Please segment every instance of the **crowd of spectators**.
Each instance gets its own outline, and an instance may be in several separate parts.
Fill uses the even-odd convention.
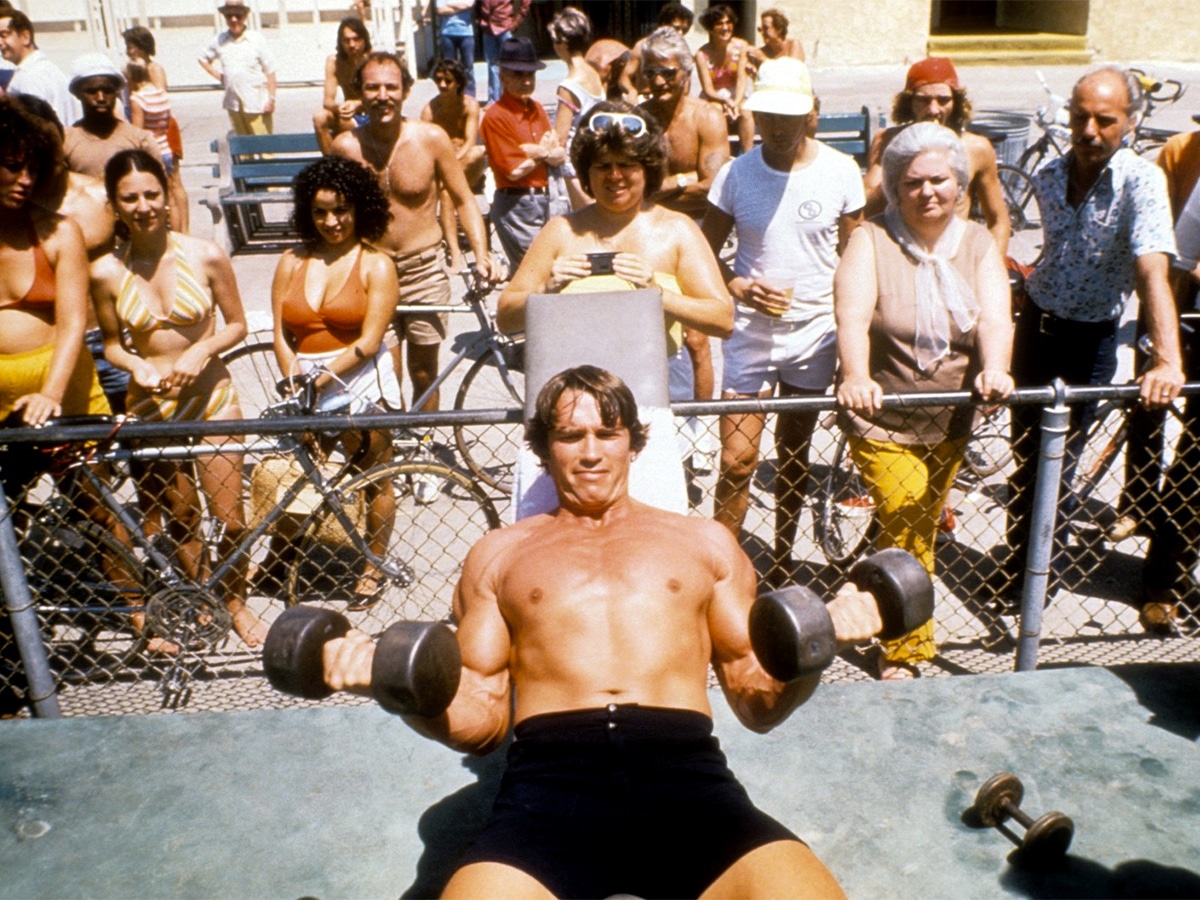
[[[1046,229],[1045,250],[1014,333],[1003,265],[1010,234],[992,143],[969,130],[971,101],[950,59],[915,62],[895,99],[892,123],[871,145],[866,170],[816,138],[819,108],[799,37],[778,9],[760,14],[761,47],[736,36],[737,12],[717,3],[699,18],[709,40],[691,51],[692,12],[676,2],[663,5],[658,28],[631,47],[596,36],[585,13],[567,6],[547,26],[550,43],[567,68],[550,112],[533,98],[543,63],[529,37],[517,36],[530,4],[450,1],[435,5],[440,52],[428,71],[439,92],[415,117],[403,114],[414,81],[403,59],[373,46],[361,17],[341,19],[313,124],[324,159],[297,181],[295,217],[305,248],[282,256],[273,292],[278,360],[288,370],[322,363],[343,382],[364,378],[372,401],[399,405],[405,373],[415,402],[435,380],[447,317],[410,307],[450,301],[449,275],[471,261],[484,277],[512,275],[499,307],[502,327],[519,332],[528,293],[657,285],[668,323],[674,399],[709,399],[716,393],[711,338],[724,339],[722,397],[837,395],[852,437],[851,448],[880,516],[879,545],[909,548],[933,572],[937,524],[972,424],[969,413],[897,417],[878,408],[882,392],[965,388],[993,402],[1023,384],[1110,384],[1115,370],[1119,319],[1134,292],[1153,348],[1140,380],[1143,414],[1161,417],[1185,381],[1178,312],[1193,305],[1200,145],[1193,134],[1173,141],[1153,167],[1124,146],[1144,102],[1139,83],[1114,66],[1090,71],[1076,83],[1070,102],[1072,149],[1035,177]],[[150,419],[237,418],[237,393],[217,357],[242,339],[246,323],[230,261],[215,245],[190,237],[180,134],[153,35],[143,27],[126,30],[123,68],[103,53],[82,54],[64,74],[37,48],[35,23],[0,0],[1,99],[0,284],[0,412],[18,424],[38,425],[67,412],[122,410]],[[1138,502],[1124,502],[1112,537],[1150,536],[1141,619],[1148,632],[1172,634],[1185,567],[1200,541],[1193,503],[1156,503],[1159,488],[1196,494],[1195,475],[1163,466],[1162,440],[1127,481],[1141,485]],[[238,453],[217,452],[189,474],[173,463],[149,465],[139,477],[145,507],[157,507],[182,560],[196,568],[201,492],[231,542],[243,531]],[[230,126],[238,135],[272,132],[278,85],[270,42],[249,26],[249,7],[231,0],[217,8],[227,25],[198,56],[199,65],[221,84]],[[816,415],[793,415],[776,422],[775,527],[771,579],[788,581],[800,508],[811,493],[808,456]],[[766,426],[761,412],[722,416],[715,518],[739,536]],[[1040,428],[1033,407],[1015,413],[1008,549],[998,593],[1018,591],[1026,563]],[[883,649],[881,676],[908,678],[933,651],[932,629]],[[223,589],[237,632],[251,647],[262,641],[263,626],[245,605],[247,573],[233,568]],[[478,202],[489,166],[493,187],[488,216],[506,265],[493,260]],[[394,498],[372,497],[373,533],[387,539]],[[488,65],[487,95],[475,96],[475,32]],[[1067,446],[1076,453],[1093,408],[1076,409]],[[610,273],[592,273],[588,253],[615,252]],[[386,436],[371,435],[370,461],[387,458]],[[355,593],[368,606],[374,577],[367,572]],[[716,260],[730,236],[738,241],[730,264]],[[965,222],[973,205],[984,225]],[[1188,430],[1178,460],[1195,443]]]

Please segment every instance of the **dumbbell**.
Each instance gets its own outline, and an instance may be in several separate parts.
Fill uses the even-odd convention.
[[[1028,859],[1038,862],[1046,862],[1059,859],[1065,855],[1073,839],[1074,825],[1069,816],[1057,811],[1049,812],[1034,820],[1019,808],[1024,792],[1022,783],[1018,777],[1010,773],[1001,773],[987,780],[978,790],[975,801],[975,809],[981,824],[991,827],[1000,825],[1011,817],[1027,829],[1023,840],[1011,834],[1022,854]]]
[[[389,626],[375,645],[371,671],[371,694],[383,708],[396,714],[432,717],[444,712],[456,694],[461,672],[461,654],[454,632],[442,623],[402,621]],[[308,699],[323,699],[333,693],[324,678],[323,649],[330,640],[344,637],[352,627],[347,617],[328,609],[306,606],[296,606],[285,610],[272,625],[263,646],[264,671],[271,685],[282,692]]]
[[[759,596],[752,607],[749,622],[751,645],[763,668],[775,679],[786,682],[821,671],[832,663],[837,651],[835,626],[823,600],[809,588],[792,585]],[[860,560],[849,572],[849,580],[859,589],[870,593],[875,597],[883,624],[878,636],[886,640],[902,637],[932,619],[934,603],[933,585],[928,572],[913,555],[899,548],[888,548]]]

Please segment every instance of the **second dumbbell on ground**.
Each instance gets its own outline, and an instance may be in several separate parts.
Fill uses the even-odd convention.
[[[454,632],[442,623],[401,621],[392,625],[382,634],[374,648],[371,664],[371,695],[387,710],[394,713],[431,717],[444,712],[456,694],[461,673],[461,654]],[[271,685],[282,692],[308,699],[323,699],[333,693],[325,679],[324,650],[329,641],[346,636],[352,627],[348,619],[336,612],[321,607],[297,606],[285,610],[271,626],[263,648],[264,671]]]
[[[838,648],[837,628],[826,603],[813,591],[803,586],[794,585],[760,595],[751,609],[749,626],[751,645],[763,668],[774,678],[786,683],[819,672],[832,663]],[[888,548],[862,559],[849,571],[849,580],[860,590],[868,592],[874,597],[882,625],[876,636],[886,640],[902,637],[931,620],[934,607],[934,592],[931,578],[919,561],[908,552],[898,548]]]
[[[1073,838],[1074,825],[1069,816],[1057,811],[1048,812],[1035,820],[1019,808],[1024,794],[1023,784],[1018,777],[1010,773],[1001,773],[987,780],[976,793],[975,810],[981,823],[987,827],[999,826],[1011,818],[1026,828],[1024,839],[1016,838],[1016,842],[1022,854],[1034,861],[1047,862],[1062,858],[1069,848]]]

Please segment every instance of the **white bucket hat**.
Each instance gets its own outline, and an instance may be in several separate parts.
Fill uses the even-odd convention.
[[[789,116],[807,116],[814,107],[813,91],[809,71],[804,62],[790,57],[783,57],[762,62],[753,92],[743,105],[746,110]]]

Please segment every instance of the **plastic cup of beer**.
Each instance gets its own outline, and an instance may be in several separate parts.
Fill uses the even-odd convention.
[[[765,305],[764,310],[767,314],[776,317],[782,317],[790,307],[793,297],[795,281],[795,275],[790,271],[778,270],[770,271],[765,272],[762,278],[763,283],[785,296],[786,300],[782,306]]]

